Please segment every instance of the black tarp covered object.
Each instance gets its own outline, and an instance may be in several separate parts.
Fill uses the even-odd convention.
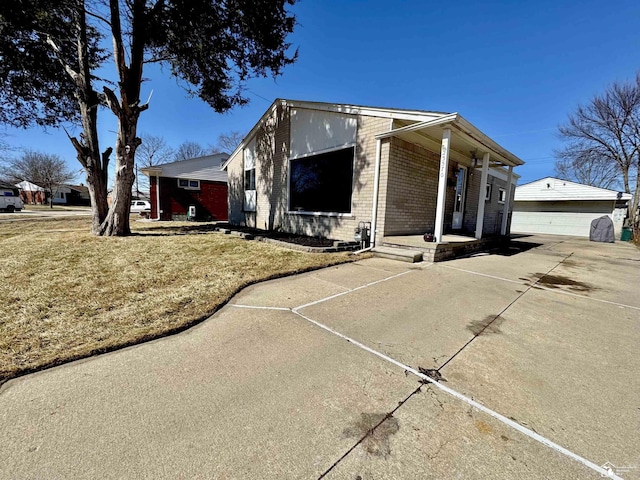
[[[593,220],[591,223],[590,233],[589,237],[590,241],[613,243],[615,242],[615,238],[614,227],[613,223],[610,217],[605,215]]]

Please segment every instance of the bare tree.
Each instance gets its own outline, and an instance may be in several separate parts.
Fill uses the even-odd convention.
[[[199,143],[194,141],[185,141],[176,148],[174,155],[174,159],[176,161],[199,157],[207,155],[211,152],[204,147]]]
[[[53,199],[57,193],[61,185],[69,182],[73,180],[75,176],[74,172],[69,170],[64,160],[58,155],[39,152],[31,150],[26,150],[22,155],[8,162],[8,164],[3,170],[6,177],[10,179],[12,183],[17,183],[25,180],[35,184],[45,189],[49,196],[49,202],[51,209],[53,206]]]
[[[238,131],[233,131],[221,134],[218,138],[214,149],[219,152],[231,154],[241,143],[245,136],[244,132]]]
[[[618,189],[622,186],[620,171],[617,164],[611,162],[607,159],[598,154],[586,152],[563,151],[557,153],[558,159],[555,164],[555,172],[557,177],[563,179],[573,181],[579,183],[607,189]]]
[[[588,162],[593,163],[596,169],[601,168],[601,175],[616,171],[626,194],[635,190],[631,204],[629,217],[637,238],[640,233],[638,211],[640,195],[640,120],[640,73],[634,80],[629,82],[617,82],[608,87],[604,93],[596,95],[585,105],[579,106],[574,113],[569,115],[567,123],[559,127],[560,137],[566,142],[566,146],[556,154],[561,158],[569,161],[569,167],[574,165],[589,171]],[[607,163],[610,168],[602,168]]]
[[[166,163],[172,160],[174,155],[173,149],[168,145],[163,137],[149,134],[142,134],[141,137],[142,142],[137,150],[135,159],[136,167],[136,195],[137,197],[142,189],[148,192],[149,186],[148,178],[139,171],[143,168]]]

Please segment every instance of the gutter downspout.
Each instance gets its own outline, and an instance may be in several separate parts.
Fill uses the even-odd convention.
[[[381,158],[381,139],[377,137],[376,142],[376,156],[375,160],[373,201],[372,214],[371,229],[372,237],[371,248],[375,247],[376,243],[377,229],[377,216],[378,204],[379,182]]]

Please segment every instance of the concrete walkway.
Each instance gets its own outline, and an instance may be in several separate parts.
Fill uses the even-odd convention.
[[[244,290],[208,321],[182,334],[13,380],[0,388],[0,478],[325,478],[346,479],[417,478],[595,478],[640,478],[640,289],[640,253],[631,244],[596,244],[565,237],[522,237],[509,249],[439,264],[409,265],[375,258],[260,284]],[[436,368],[442,379],[438,385],[422,384],[412,370]]]

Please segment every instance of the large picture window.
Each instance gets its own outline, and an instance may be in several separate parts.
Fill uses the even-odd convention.
[[[353,166],[355,147],[351,147],[325,153],[290,160],[290,177],[289,200],[290,211],[336,213],[350,213],[353,181]]]

